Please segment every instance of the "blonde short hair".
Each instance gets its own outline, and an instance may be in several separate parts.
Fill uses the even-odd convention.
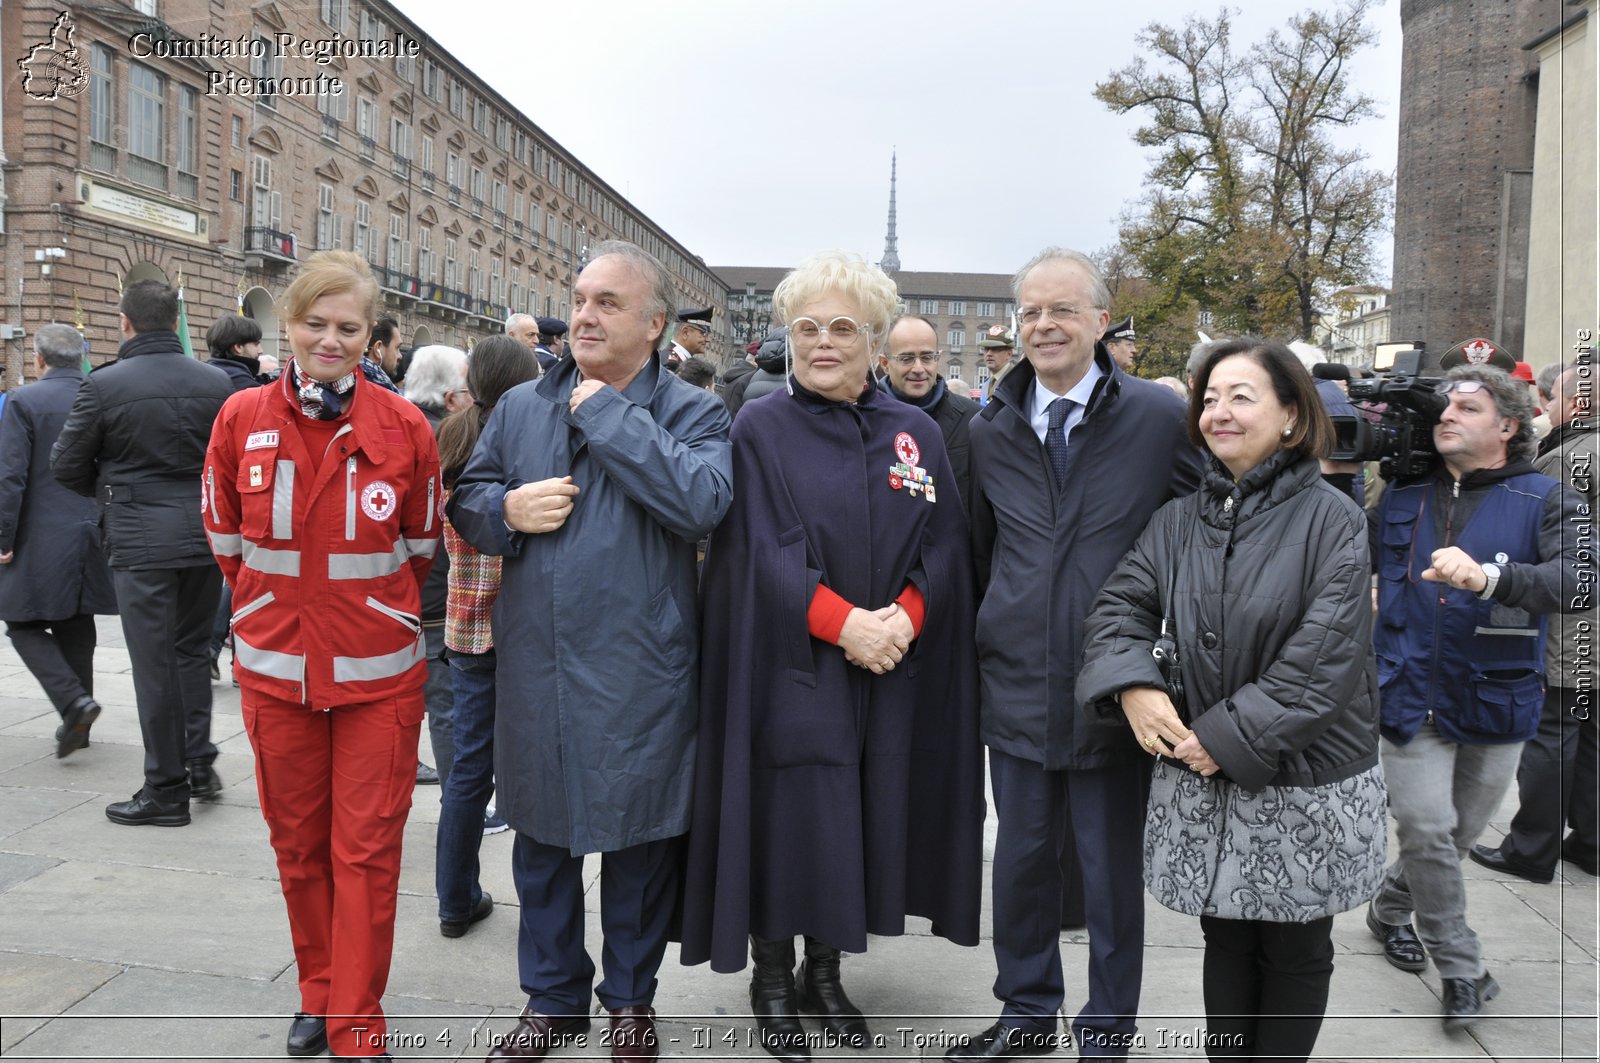
[[[780,282],[773,294],[774,309],[783,324],[788,324],[804,305],[829,294],[838,294],[855,303],[871,333],[872,348],[879,349],[885,345],[891,325],[900,311],[900,297],[894,281],[885,273],[857,255],[841,251],[826,251],[809,256]]]
[[[302,321],[308,313],[312,305],[324,296],[353,292],[365,303],[365,315],[369,324],[374,320],[379,294],[379,287],[368,265],[360,256],[344,251],[319,251],[311,256],[282,297],[280,307],[286,321]]]

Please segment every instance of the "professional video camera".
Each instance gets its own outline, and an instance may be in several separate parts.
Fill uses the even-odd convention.
[[[1420,341],[1379,345],[1374,365],[1376,376],[1355,375],[1349,366],[1324,362],[1313,367],[1313,375],[1319,379],[1346,380],[1346,392],[1357,413],[1332,416],[1337,439],[1330,460],[1352,462],[1379,461],[1381,474],[1387,481],[1425,474],[1438,459],[1431,433],[1448,401],[1436,391],[1443,377],[1421,376],[1420,367],[1425,345]]]

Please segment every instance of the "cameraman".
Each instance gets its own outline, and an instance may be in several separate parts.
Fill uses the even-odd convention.
[[[1478,938],[1468,925],[1460,862],[1509,788],[1523,742],[1536,733],[1543,699],[1546,614],[1560,610],[1562,567],[1588,564],[1562,536],[1564,522],[1578,515],[1580,499],[1571,489],[1533,469],[1532,407],[1527,389],[1499,368],[1467,364],[1450,370],[1437,389],[1445,402],[1432,436],[1441,461],[1430,475],[1395,481],[1384,494],[1372,526],[1372,554],[1379,578],[1379,613],[1374,635],[1381,692],[1381,751],[1401,849],[1368,913],[1368,928],[1382,941],[1388,962],[1405,971],[1422,970],[1431,954],[1443,982],[1445,1029],[1456,1030],[1476,1020],[1499,987],[1483,966]]]

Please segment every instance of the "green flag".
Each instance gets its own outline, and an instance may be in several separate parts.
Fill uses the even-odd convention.
[[[185,354],[192,359],[196,357],[191,342],[183,288],[179,286],[178,293],[178,313],[177,330],[181,346]]]

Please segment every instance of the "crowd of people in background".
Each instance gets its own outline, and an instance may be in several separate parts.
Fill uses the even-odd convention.
[[[1389,478],[1337,451],[1335,421],[1361,415],[1337,384],[1312,378],[1317,351],[1263,337],[1202,338],[1182,379],[1142,380],[1133,318],[1112,322],[1105,278],[1084,254],[1046,247],[1014,276],[1015,320],[979,337],[987,375],[978,388],[944,378],[934,325],[904,312],[892,278],[850,254],[806,259],[774,291],[778,325],[718,377],[710,307],[677,308],[669,271],[632,243],[597,245],[576,281],[571,322],[517,313],[475,347],[405,346],[365,262],[341,251],[314,254],[281,298],[290,359],[277,366],[254,319],[228,314],[209,328],[205,362],[184,355],[173,289],[142,281],[122,294],[117,360],[85,374],[81,333],[54,323],[36,330],[34,376],[0,411],[0,620],[59,716],[56,756],[81,752],[104,709],[94,698],[95,616],[121,616],[145,755],[141,789],[105,809],[117,825],[179,827],[223,788],[210,731],[213,683],[228,652],[290,925],[301,995],[286,1051],[385,1060],[382,999],[391,963],[403,831],[418,783],[442,786],[435,870],[440,935],[459,939],[496,910],[478,872],[482,835],[511,829],[518,971],[527,1006],[488,1058],[535,1061],[590,1028],[598,997],[614,1059],[655,1060],[657,974],[674,937],[684,963],[752,973],[747,996],[763,1050],[786,1063],[806,1063],[815,1044],[867,1047],[873,1025],[844,990],[844,957],[925,918],[936,935],[968,948],[980,943],[985,762],[997,820],[991,885],[997,1018],[948,1048],[955,1063],[1044,1055],[1070,1043],[1084,1056],[1125,1056],[1137,1042],[1146,899],[1200,920],[1208,1056],[1306,1060],[1317,1042],[1334,975],[1333,916],[1359,908],[1393,967],[1439,970],[1446,1031],[1471,1025],[1499,990],[1468,917],[1461,860],[1546,883],[1563,860],[1592,875],[1600,852],[1592,698],[1593,560],[1577,541],[1595,506],[1592,363],[1531,368],[1485,340],[1458,344],[1428,383],[1434,460],[1424,474]],[[1063,1034],[1062,925],[1088,928],[1087,1001]],[[584,949],[583,859],[600,854],[601,966]],[[1498,847],[1477,841],[1514,780],[1520,809]],[[417,756],[424,720],[434,765]]]

